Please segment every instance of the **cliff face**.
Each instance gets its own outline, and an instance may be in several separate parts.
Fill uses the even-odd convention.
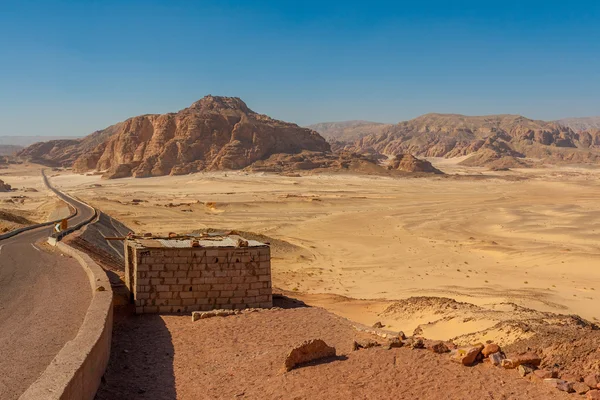
[[[92,170],[107,170],[106,178],[117,178],[130,176],[142,177],[183,174],[206,170],[239,169],[277,153],[294,154],[304,150],[325,152],[330,150],[329,144],[316,132],[293,124],[273,119],[250,110],[243,101],[238,98],[207,96],[187,108],[176,113],[160,115],[145,115],[132,118],[112,127],[112,131],[96,141],[95,147],[82,150],[81,144],[71,143],[61,144],[63,151],[51,151],[52,154],[63,154],[59,157],[49,156],[53,160],[60,159],[60,163],[73,165],[74,170],[81,172]],[[23,154],[34,153],[29,148]]]
[[[473,117],[451,114],[428,114],[418,118],[387,127],[381,133],[371,134],[343,147],[347,150],[359,152],[373,151],[390,156],[401,154],[411,154],[424,157],[453,157],[474,155],[465,161],[470,165],[484,165],[504,157],[513,157],[517,158],[530,157],[553,161],[597,162],[600,158],[600,142],[597,134],[592,132],[575,133],[569,128],[553,122],[535,121],[520,116],[504,115]]]

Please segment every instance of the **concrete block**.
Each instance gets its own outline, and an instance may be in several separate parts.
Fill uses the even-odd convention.
[[[258,290],[254,289],[249,289],[251,290],[247,290],[247,296],[259,296],[259,294],[260,294]]]
[[[169,286],[167,285],[156,285],[156,291],[161,292],[165,292],[169,291]]]

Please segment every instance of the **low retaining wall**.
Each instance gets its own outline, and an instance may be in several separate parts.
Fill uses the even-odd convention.
[[[87,273],[93,293],[93,297],[82,325],[79,330],[76,337],[65,345],[39,378],[21,395],[20,400],[90,400],[94,398],[109,360],[112,334],[113,314],[113,294],[109,280],[103,269],[99,266],[86,254],[74,249],[63,243],[57,242],[56,247],[77,260]]]

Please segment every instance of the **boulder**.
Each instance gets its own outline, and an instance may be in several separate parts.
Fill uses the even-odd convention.
[[[388,342],[388,349],[396,348],[400,348],[404,346],[404,344],[400,339],[399,337],[392,337]]]
[[[413,349],[423,349],[425,348],[425,344],[423,339],[421,338],[417,338],[413,340],[410,346]]]
[[[600,383],[600,375],[596,374],[590,374],[584,378],[584,383],[588,385],[590,389],[596,389]]]
[[[454,351],[451,356],[453,361],[461,362],[464,366],[469,366],[473,365],[476,361],[484,346],[482,345],[476,345],[476,346],[465,348],[460,348]]]
[[[386,325],[384,325],[380,322],[379,321],[374,324],[373,325],[372,327],[376,329],[380,329],[384,327]]]
[[[356,351],[362,349],[366,349],[374,347],[379,347],[382,345],[381,344],[374,340],[370,339],[364,339],[366,340],[353,341],[353,351]]]
[[[600,390],[589,390],[591,391],[587,392],[586,397],[587,400],[600,400]]]
[[[442,353],[446,353],[450,351],[444,342],[440,341],[436,341],[429,344],[428,349],[435,353],[442,354]]]
[[[495,353],[500,352],[501,349],[500,348],[497,344],[492,343],[490,343],[486,345],[482,351],[482,355],[485,357],[487,357],[491,354]]]
[[[336,348],[329,346],[321,339],[314,339],[312,340],[306,341],[291,350],[286,357],[284,364],[285,371],[290,371],[298,365],[317,360],[336,356]]]
[[[496,366],[500,366],[505,358],[504,354],[500,352],[496,352],[489,355],[488,358],[492,364],[492,365]]]
[[[573,385],[573,383],[565,381],[565,380],[553,378],[549,378],[551,379],[544,379],[544,383],[548,384],[553,387],[557,389],[565,392],[570,393],[574,392]]]
[[[583,395],[590,391],[590,389],[587,384],[581,382],[577,382],[573,384],[573,390],[578,394]]]
[[[540,379],[547,379],[556,378],[557,376],[557,374],[555,372],[547,370],[541,369],[540,370],[536,370],[533,372],[534,376]]]
[[[528,365],[538,367],[541,363],[541,357],[535,353],[531,352],[527,352],[521,354],[510,357],[502,361],[502,366],[507,369],[514,369],[521,365]]]
[[[521,377],[524,377],[530,374],[534,371],[534,368],[528,365],[522,364],[524,365],[520,365],[517,367],[517,371]]]

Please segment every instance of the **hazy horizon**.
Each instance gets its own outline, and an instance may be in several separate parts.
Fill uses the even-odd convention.
[[[549,120],[600,115],[600,74],[596,66],[600,60],[600,4],[596,2],[575,3],[527,1],[513,4],[498,1],[424,2],[318,2],[311,0],[292,5],[274,1],[224,1],[214,4],[159,0],[149,2],[140,0],[91,2],[25,0],[4,2],[0,8],[0,34],[9,39],[0,44],[4,72],[0,78],[0,136],[83,136],[138,114],[177,112],[207,94],[241,97],[255,111],[304,126],[321,122],[356,120],[395,123],[433,112],[470,115],[517,114],[533,119]]]

